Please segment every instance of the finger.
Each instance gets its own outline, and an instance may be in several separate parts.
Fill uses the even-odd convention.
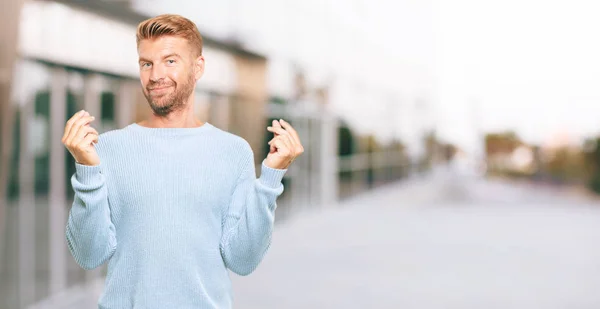
[[[280,139],[280,136],[275,136],[277,137],[273,137],[268,143],[269,145],[273,145],[273,144],[276,140]]]
[[[303,152],[304,150],[300,140],[300,138],[296,130],[287,122],[282,119],[281,118],[280,122],[285,130],[287,131],[292,138],[295,146],[298,151],[299,152]]]
[[[281,135],[277,138],[282,141],[283,145],[284,145],[285,151],[282,153],[280,154],[287,156],[294,156],[294,149],[293,144],[289,135]]]
[[[91,134],[98,135],[98,133],[93,127],[89,126],[85,125],[87,126],[81,126],[76,135],[71,141],[71,145],[79,145],[79,144],[87,135]]]
[[[300,146],[301,151],[303,151],[303,148],[301,143],[300,138],[296,130],[287,122],[282,119],[281,118],[280,122],[283,128],[293,137],[295,145],[298,146]]]
[[[79,146],[82,148],[92,145],[92,143],[97,143],[98,139],[98,135],[93,133],[91,133],[87,135],[79,142]]]
[[[87,132],[87,135],[86,136],[91,134],[96,136],[97,138],[96,137],[96,142],[97,144],[99,134],[96,129],[88,125],[86,125],[85,128],[89,128]]]
[[[280,129],[274,128],[272,129],[274,130],[278,130],[278,132],[285,132],[280,134],[289,137],[289,141],[290,147],[293,153],[299,153],[303,152],[303,150],[302,146],[291,134],[291,132],[286,130],[285,128],[281,127]]]
[[[73,139],[80,127],[85,124],[89,122],[91,118],[93,118],[88,112],[84,111],[83,110],[83,115],[80,117],[74,120],[71,124],[69,132],[66,136],[65,139],[67,142]]]
[[[289,146],[285,143],[283,139],[279,138],[278,138],[274,140],[273,141],[271,145],[274,146],[277,150],[276,152],[280,154],[281,156],[288,157],[290,154]]]
[[[289,156],[291,157],[295,157],[296,153],[296,149],[293,139],[290,135],[284,135],[286,136],[282,136],[282,138],[284,141],[289,150]]]
[[[273,133],[277,135],[285,135],[289,134],[286,130],[279,126],[278,127],[270,126],[271,127],[267,127],[267,129],[268,131]]]
[[[278,124],[276,120],[274,120],[273,119],[271,128],[273,128],[277,126]],[[276,137],[278,134],[279,133],[275,133],[273,132]]]
[[[283,139],[287,136],[285,135],[280,135],[273,137],[269,142],[268,144],[272,144],[275,140],[282,139]]]
[[[285,135],[290,136],[290,140],[292,145],[294,148],[295,149],[300,148],[297,146],[301,146],[297,140],[292,136],[291,137],[291,133],[284,128],[279,125],[278,126],[268,127],[267,126],[267,130],[277,135]],[[280,124],[275,121],[273,122],[278,124]]]
[[[74,146],[77,145],[80,140],[84,138],[87,133],[87,128],[91,128],[85,124],[89,123],[91,116],[84,116],[75,122],[72,127],[69,135],[67,138],[67,144]]]
[[[91,116],[86,116],[82,117],[76,121],[75,122],[71,128],[69,135],[67,138],[67,143],[71,143],[72,145],[73,140],[83,126],[89,123],[95,119],[95,117]]]
[[[275,127],[281,127],[280,122],[279,124],[278,120],[273,120],[272,122],[272,126]]]
[[[95,134],[99,136],[99,134],[96,129],[90,126],[86,126],[91,129],[89,133],[91,133]]]
[[[64,133],[62,138],[62,142],[65,143],[66,140],[69,135],[71,129],[74,123],[79,119],[84,116],[86,112],[83,110],[81,110],[73,115],[67,122],[66,124]]]
[[[99,135],[98,134],[97,132],[93,127],[85,125],[87,126],[82,126],[75,137],[71,140],[69,145],[74,146],[78,146],[85,137],[91,134]]]

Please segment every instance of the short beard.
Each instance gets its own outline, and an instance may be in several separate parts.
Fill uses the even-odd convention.
[[[149,88],[154,87],[162,87],[170,85],[168,84],[150,83],[144,92],[144,94],[154,115],[161,117],[165,117],[174,112],[182,109],[186,106],[186,102],[194,90],[195,84],[194,75],[190,74],[188,79],[186,82],[179,85],[174,83],[175,89],[174,93],[168,94],[166,98],[162,97],[158,99],[166,100],[163,104],[159,104],[152,99]]]

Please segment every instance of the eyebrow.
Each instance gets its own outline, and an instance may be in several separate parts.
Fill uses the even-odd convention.
[[[180,58],[181,60],[181,56],[179,54],[175,53],[171,53],[162,57],[162,59],[166,59],[172,57]],[[152,61],[143,57],[140,57],[138,61],[139,62],[152,62]]]
[[[176,53],[172,53],[170,54],[169,54],[163,57],[163,59],[169,58],[171,57],[175,57],[180,58],[182,57],[178,54]]]

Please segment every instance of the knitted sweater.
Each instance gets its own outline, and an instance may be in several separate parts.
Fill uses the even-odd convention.
[[[270,245],[277,197],[283,192],[282,178],[287,170],[271,168],[262,163],[260,178],[256,178],[253,153],[248,143],[242,138],[205,123],[197,128],[147,128],[136,124],[101,134],[96,148],[102,164],[95,166],[85,166],[76,163],[76,171],[71,180],[75,193],[66,228],[67,245],[76,262],[84,269],[93,269],[108,261],[107,275],[104,290],[98,302],[100,309],[231,308],[233,299],[228,270],[240,275],[247,275],[254,271],[263,258]]]

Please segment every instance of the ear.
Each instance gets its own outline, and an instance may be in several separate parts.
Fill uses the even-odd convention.
[[[204,72],[205,60],[203,56],[201,55],[196,58],[194,65],[194,69],[195,77],[196,81],[197,81],[202,77]]]

